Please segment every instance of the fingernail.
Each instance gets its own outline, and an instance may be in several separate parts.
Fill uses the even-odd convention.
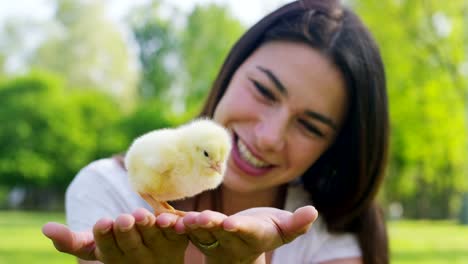
[[[128,232],[132,227],[131,223],[124,225],[120,225],[118,226],[119,230],[119,231],[124,232]]]
[[[172,224],[169,222],[162,222],[164,223],[160,223],[159,226],[163,228],[166,228],[170,226]]]
[[[138,221],[137,224],[142,225],[147,225],[149,222],[149,217],[147,216],[145,216],[142,220]]]
[[[208,223],[203,225],[204,228],[210,228],[214,227],[214,223],[211,221],[209,222]]]
[[[224,230],[230,232],[236,232],[237,230],[237,228],[233,227],[225,227]]]
[[[105,234],[109,232],[112,227],[112,225],[109,225],[109,226],[102,230],[100,230],[101,235],[102,234]]]

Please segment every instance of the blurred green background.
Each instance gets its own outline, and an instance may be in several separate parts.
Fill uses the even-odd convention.
[[[49,241],[40,235],[40,227],[47,221],[63,221],[63,194],[68,184],[82,167],[91,161],[125,151],[132,139],[149,130],[181,124],[196,115],[229,48],[254,20],[244,20],[242,10],[235,13],[227,1],[202,1],[184,8],[169,1],[140,1],[127,7],[117,20],[108,13],[118,1],[44,0],[43,4],[50,15],[40,19],[26,14],[0,17],[0,235],[0,263],[72,263],[72,258],[56,252]],[[391,117],[391,142],[388,174],[379,198],[384,206],[390,230],[393,263],[468,263],[468,2],[463,0],[440,1],[436,0],[349,0],[344,2],[360,15],[379,43],[386,67]],[[287,1],[278,1],[260,5],[258,17]]]

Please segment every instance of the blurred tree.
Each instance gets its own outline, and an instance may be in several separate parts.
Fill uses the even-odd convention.
[[[104,95],[95,91],[83,91],[79,94],[68,94],[62,80],[53,75],[41,73],[34,73],[30,75],[14,79],[3,84],[0,88],[0,124],[0,175],[0,185],[8,186],[45,187],[56,188],[63,191],[78,170],[87,163],[99,156],[122,150],[124,142],[113,134],[112,140],[108,139],[108,131],[120,117],[118,108],[108,95]]]
[[[140,74],[140,80],[138,86],[138,95],[144,100],[149,99],[153,101],[157,100],[161,103],[173,98],[168,98],[171,86],[174,82],[180,70],[176,67],[177,65],[179,53],[179,41],[176,30],[172,22],[161,18],[160,11],[161,1],[150,1],[150,2],[135,9],[130,15],[129,19],[134,38],[139,48],[139,60],[141,69]]]
[[[134,100],[136,91],[137,71],[136,62],[133,58],[121,32],[119,32],[116,24],[111,22],[105,14],[103,0],[95,1],[55,0],[57,6],[55,16],[54,33],[41,45],[32,59],[32,63],[35,67],[45,69],[59,74],[65,77],[67,87],[80,88],[93,88],[105,91],[117,97],[120,103],[126,106]]]
[[[225,7],[212,4],[196,6],[190,14],[184,26],[182,26],[183,15],[164,1],[152,1],[137,9],[131,14],[130,19],[134,36],[139,48],[139,56],[142,73],[139,85],[139,95],[145,100],[150,100],[150,104],[164,104],[159,109],[169,112],[181,112],[185,113],[181,119],[185,119],[197,113],[227,53],[231,46],[244,30],[240,22],[231,15]],[[160,15],[162,6],[166,12],[172,12],[172,14],[164,16]],[[169,17],[169,20],[162,17]]]
[[[465,61],[460,68],[461,73],[466,77],[465,80],[468,79],[468,27],[464,26],[464,36],[463,40],[464,46],[464,53]],[[461,224],[468,225],[468,190],[465,190],[463,195],[459,219]],[[464,91],[465,105],[465,132],[468,133],[468,87],[465,87]],[[465,2],[463,9],[463,24],[468,26],[468,2]],[[465,180],[468,181],[468,154],[465,154],[465,168],[464,172],[465,176]],[[465,149],[468,153],[468,138],[465,138]]]
[[[21,68],[24,67],[27,59],[31,51],[34,47],[35,40],[34,36],[38,29],[42,25],[38,21],[34,21],[29,19],[21,18],[15,17],[17,18],[6,18],[4,23],[0,25],[0,75],[8,75],[13,70],[25,70]]]
[[[212,3],[210,4],[196,6],[191,13],[188,18],[186,27],[182,37],[182,55],[188,76],[184,86],[184,93],[186,96],[186,105],[189,112],[197,112],[203,103],[204,99],[214,80],[230,48],[245,30],[239,20],[233,17],[226,7]]]
[[[0,26],[0,38],[1,36],[0,43],[0,78],[6,75],[6,64],[9,56],[13,51],[17,45],[21,45],[22,42],[18,39],[19,26],[11,20],[7,20],[4,24]]]
[[[468,84],[466,75],[467,59],[465,37],[463,16],[464,0],[458,0],[443,2],[433,0],[419,1],[390,0],[380,1],[363,0],[350,2],[369,26],[380,44],[387,71],[392,132],[390,169],[385,188],[385,197],[390,201],[403,201],[406,216],[441,218],[454,216],[463,191],[467,189],[468,182],[464,170],[464,162],[466,162],[467,128],[464,124],[464,107]]]
[[[5,69],[4,71],[5,67],[6,57],[5,55],[0,53],[0,82],[4,77],[5,79]]]
[[[131,113],[124,117],[119,123],[119,130],[125,134],[127,146],[137,137],[152,130],[169,127],[173,127],[182,123],[187,120],[179,116],[174,116],[168,111],[167,106],[161,104],[160,100],[145,100],[139,104],[137,108]]]
[[[88,89],[83,91],[74,91],[69,94],[69,103],[71,107],[76,108],[85,127],[84,133],[91,144],[90,144],[88,161],[110,156],[125,149],[128,145],[128,135],[121,131],[119,125],[123,117],[123,113],[114,99],[101,91]]]

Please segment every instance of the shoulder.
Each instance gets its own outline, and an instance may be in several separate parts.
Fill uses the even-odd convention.
[[[90,163],[86,166],[81,169],[78,174],[99,174],[106,175],[110,172],[112,173],[116,173],[120,174],[125,173],[125,169],[121,166],[117,160],[113,158],[103,158],[105,159],[100,159],[92,162]]]
[[[123,168],[115,159],[111,158],[107,158],[94,161],[89,164],[81,169],[77,174],[68,187],[67,191],[73,190],[74,188],[81,187],[89,187],[91,188],[101,184],[117,184],[125,182],[127,177],[126,172]],[[82,190],[85,191],[86,189]]]
[[[132,191],[127,176],[126,171],[119,163],[119,162],[112,158],[107,158],[94,161],[81,169],[70,183],[66,191],[66,200],[69,201],[77,200],[79,201],[92,199],[97,200],[104,198],[116,197],[124,195]]]

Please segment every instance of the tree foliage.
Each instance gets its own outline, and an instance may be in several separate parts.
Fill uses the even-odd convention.
[[[198,109],[201,105],[217,74],[230,48],[245,30],[241,23],[232,15],[226,7],[215,4],[209,4],[196,6],[188,17],[187,23],[182,40],[182,55],[188,76],[184,89],[187,98],[186,102],[189,109],[192,108]]]
[[[162,1],[150,1],[150,3],[136,10],[132,15],[130,19],[134,36],[139,48],[139,59],[142,69],[139,90],[142,99],[150,99],[154,104],[156,99],[161,103],[169,99],[168,110],[172,109],[171,104],[182,104],[184,109],[193,116],[197,113],[221,66],[230,48],[244,30],[240,21],[232,16],[226,7],[215,4],[198,5],[190,12],[184,24],[179,22],[184,21],[182,12],[173,11],[173,15],[168,19],[160,15],[161,6],[168,4]]]
[[[354,1],[354,7],[361,14],[380,44],[387,71],[392,133],[390,169],[386,184],[386,198],[390,201],[404,201],[407,216],[424,217],[446,217],[453,214],[461,192],[467,189],[467,182],[464,165],[467,160],[467,127],[464,120],[465,95],[467,91],[467,75],[461,71],[463,65],[467,60],[467,43],[463,41],[467,36],[465,31],[463,10],[467,6],[460,0],[445,2],[431,0],[423,1]]]
[[[24,77],[19,77],[5,83],[0,88],[0,103],[2,107],[0,111],[0,147],[0,184],[7,186],[41,186],[48,185],[58,187],[63,189],[82,166],[101,155],[110,154],[123,146],[117,142],[114,134],[112,142],[106,139],[106,131],[119,116],[115,103],[107,96],[99,94],[95,91],[84,91],[80,94],[68,94],[61,79],[53,75],[41,73],[34,73]]]
[[[124,106],[130,104],[135,97],[136,77],[136,64],[130,52],[124,37],[115,24],[108,19],[104,10],[103,1],[55,0],[57,7],[54,20],[51,26],[52,32],[38,49],[31,59],[33,66],[59,74],[65,78],[67,88],[92,88],[104,91],[118,98]]]
[[[174,25],[169,21],[162,18],[158,15],[160,11],[160,6],[159,1],[152,1],[147,4],[133,11],[129,19],[132,28],[133,36],[138,46],[139,52],[139,60],[141,69],[138,87],[138,93],[141,99],[165,101],[169,100],[170,89],[176,78],[179,70],[174,66],[177,64],[179,51],[179,39]]]

